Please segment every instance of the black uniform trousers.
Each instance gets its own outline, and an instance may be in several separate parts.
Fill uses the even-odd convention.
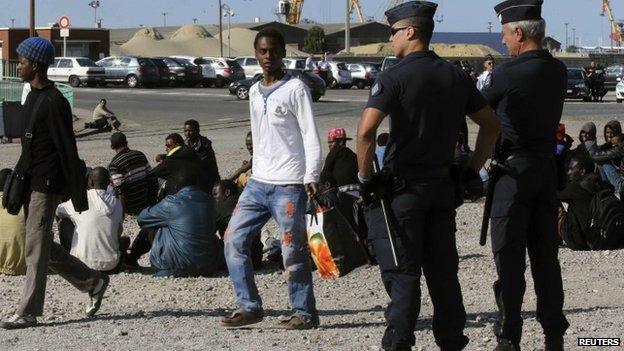
[[[494,291],[499,313],[499,320],[494,327],[496,336],[515,342],[520,342],[522,330],[521,310],[526,286],[524,276],[526,265],[526,252],[528,251],[537,299],[536,315],[546,335],[562,336],[569,325],[562,311],[564,297],[560,267],[558,259],[557,208],[556,196],[557,182],[556,166],[554,158],[521,156],[507,161],[508,166],[514,170],[514,174],[502,176],[495,187],[491,217],[492,248],[499,279],[494,284]]]
[[[371,205],[367,210],[367,217],[369,228],[369,238],[372,242],[380,267],[382,280],[386,290],[391,299],[385,314],[387,326],[382,342],[382,347],[387,350],[408,348],[415,344],[414,329],[419,315],[421,294],[420,285],[421,270],[424,274],[434,307],[433,330],[436,342],[444,350],[461,350],[469,341],[463,334],[466,318],[458,276],[458,257],[455,238],[455,229],[454,186],[449,178],[412,181],[405,189],[395,194],[391,202],[390,220],[396,239],[396,249],[398,253],[399,267],[395,269],[382,210],[379,204]]]

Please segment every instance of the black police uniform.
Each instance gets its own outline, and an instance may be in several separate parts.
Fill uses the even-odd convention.
[[[561,117],[567,84],[567,71],[565,65],[542,49],[523,53],[513,60],[498,66],[492,74],[491,86],[484,91],[484,95],[499,117],[502,129],[499,154],[513,173],[502,176],[495,186],[491,216],[491,226],[492,248],[499,279],[493,285],[500,316],[495,328],[496,337],[512,343],[519,343],[522,329],[521,307],[525,290],[525,257],[528,250],[537,299],[537,317],[546,335],[554,338],[561,337],[569,325],[562,312],[563,302],[562,279],[558,260],[557,215],[557,203],[556,199],[557,179],[555,159],[556,129]],[[511,0],[501,4],[496,8],[503,23],[541,18],[541,0]]]
[[[380,75],[371,90],[367,108],[375,108],[390,115],[390,135],[384,159],[384,168],[390,171],[405,184],[388,199],[391,208],[390,219],[396,239],[399,267],[395,269],[382,210],[379,204],[370,205],[367,210],[369,233],[380,267],[382,280],[391,300],[385,315],[388,324],[382,342],[383,349],[407,349],[415,344],[414,330],[420,309],[420,277],[423,270],[434,308],[433,330],[437,345],[449,350],[461,350],[469,341],[463,333],[466,318],[458,276],[458,256],[455,239],[455,206],[454,185],[449,176],[459,129],[467,114],[477,112],[486,106],[486,102],[469,77],[450,63],[442,59],[431,50],[410,53],[397,64]],[[389,11],[406,12],[404,7],[424,2],[409,2]],[[387,14],[390,23],[392,17]]]

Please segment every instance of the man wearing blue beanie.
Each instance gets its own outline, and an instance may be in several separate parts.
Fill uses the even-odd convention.
[[[88,316],[94,315],[99,308],[109,281],[108,277],[87,267],[84,263],[72,256],[53,240],[52,226],[57,205],[65,199],[70,198],[77,213],[88,209],[86,190],[86,167],[79,158],[73,131],[71,107],[68,102],[46,75],[48,66],[54,62],[54,47],[47,39],[32,37],[22,42],[17,49],[19,56],[18,69],[23,80],[31,85],[31,89],[22,108],[27,125],[26,131],[22,139],[22,153],[14,171],[25,176],[30,186],[24,195],[26,204],[26,282],[18,307],[14,315],[6,321],[0,323],[0,328],[15,329],[37,326],[37,317],[42,315],[44,303],[48,268],[57,273],[81,291],[89,294],[90,302],[86,312]]]

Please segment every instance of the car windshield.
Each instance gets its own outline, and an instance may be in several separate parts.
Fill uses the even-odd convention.
[[[338,69],[343,70],[348,70],[348,69],[345,63],[337,63],[337,65]]]
[[[568,70],[568,79],[575,80],[583,80],[584,78],[581,70]]]
[[[94,61],[88,58],[77,58],[76,60],[79,65],[79,66],[84,67],[97,67],[97,66]]]
[[[242,68],[239,64],[239,63],[234,60],[226,60],[226,61],[230,67],[235,68]]]
[[[194,63],[197,65],[201,65],[210,64],[210,62],[209,62],[205,59],[202,58],[198,58],[194,60]]]
[[[153,62],[152,61],[148,59],[140,58],[139,60],[138,58],[139,65],[143,67],[153,67],[155,66]]]
[[[611,66],[606,68],[606,73],[609,74],[621,74],[623,70],[623,67],[621,66]]]
[[[181,65],[185,67],[191,67],[195,65],[189,60],[187,59],[184,59],[176,58],[175,61],[176,61]]]

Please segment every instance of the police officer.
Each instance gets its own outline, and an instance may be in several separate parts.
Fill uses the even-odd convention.
[[[466,316],[457,274],[458,258],[455,240],[455,204],[454,186],[449,174],[460,126],[468,114],[480,127],[474,157],[462,178],[472,182],[479,181],[477,173],[491,152],[499,132],[499,125],[494,114],[470,78],[462,71],[428,49],[434,26],[433,19],[437,4],[425,1],[409,1],[387,11],[386,15],[391,26],[391,38],[393,51],[402,61],[381,74],[371,89],[369,100],[359,123],[357,147],[359,174],[363,194],[367,199],[371,193],[388,205],[387,217],[390,222],[393,242],[389,240],[384,213],[379,201],[369,202],[367,210],[369,233],[380,267],[382,280],[391,301],[386,312],[387,327],[382,342],[384,350],[410,350],[415,343],[414,330],[420,307],[420,277],[423,270],[434,307],[433,330],[437,345],[443,350],[461,350],[469,341],[463,333]],[[375,137],[378,126],[390,114],[390,136],[385,154],[384,171],[374,174]],[[392,242],[398,258],[397,266],[393,258]],[[383,181],[388,178],[392,179],[390,188]]]
[[[501,177],[495,186],[491,216],[492,249],[499,278],[493,286],[500,319],[495,326],[495,333],[498,338],[497,350],[519,350],[522,326],[521,309],[525,287],[525,257],[528,250],[537,299],[537,316],[546,336],[546,350],[563,350],[563,334],[569,325],[562,312],[563,298],[562,280],[558,258],[556,183],[557,179],[554,154],[556,145],[555,134],[561,115],[566,94],[567,74],[565,65],[551,56],[542,46],[545,29],[545,22],[541,15],[542,0],[508,0],[494,7],[502,24],[503,41],[514,59],[497,67],[493,72],[491,86],[483,92],[487,100],[496,111],[502,126],[499,157],[513,173]]]

